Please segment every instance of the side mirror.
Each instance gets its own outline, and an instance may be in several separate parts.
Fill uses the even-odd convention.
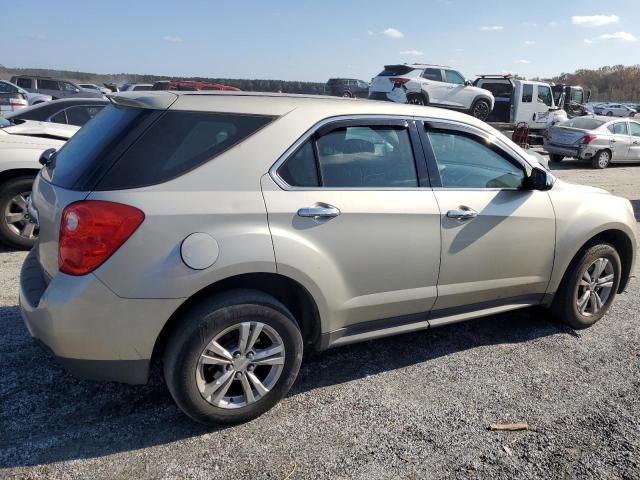
[[[535,190],[546,191],[551,189],[554,183],[555,179],[550,173],[540,168],[536,168],[534,167],[531,172],[529,176],[525,180],[524,188],[530,190]]]
[[[76,94],[80,93],[80,89],[79,88],[75,88],[74,91]]]
[[[55,164],[55,155],[57,151],[55,148],[48,148],[50,149],[46,149],[40,156],[39,159],[39,163],[45,167],[53,167]]]
[[[465,86],[472,86],[473,84],[473,82],[469,80],[466,80],[465,82]]]

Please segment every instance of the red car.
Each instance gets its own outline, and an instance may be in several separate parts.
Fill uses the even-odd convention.
[[[169,80],[167,81],[159,81],[155,82],[152,89],[155,90],[168,90],[191,91],[209,90],[224,91],[240,91],[241,89],[234,87],[221,84],[205,82],[174,80]]]

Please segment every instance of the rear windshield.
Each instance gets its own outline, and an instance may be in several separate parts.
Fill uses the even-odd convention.
[[[273,120],[273,117],[248,115],[176,111],[163,112],[154,110],[132,108],[110,105],[84,126],[60,151],[56,157],[51,182],[62,187],[80,190],[109,190],[133,188],[162,183],[185,173],[218,156]]]
[[[395,76],[404,75],[416,69],[410,66],[402,65],[395,65],[393,66],[385,66],[385,69],[377,76],[388,77]]]
[[[559,125],[561,126],[574,128],[588,130],[593,130],[598,128],[607,122],[594,118],[576,117],[576,118],[563,122]]]

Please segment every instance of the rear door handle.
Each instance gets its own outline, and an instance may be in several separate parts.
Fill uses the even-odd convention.
[[[447,217],[461,221],[464,221],[472,219],[478,216],[478,212],[470,208],[466,207],[460,207],[459,209],[455,209],[447,211]]]
[[[339,209],[331,205],[323,205],[319,206],[304,208],[300,208],[296,214],[301,217],[320,218],[332,218],[337,217],[341,213]]]

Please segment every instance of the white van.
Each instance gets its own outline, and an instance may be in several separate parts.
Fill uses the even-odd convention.
[[[495,99],[495,106],[485,121],[500,129],[510,129],[522,122],[527,123],[530,130],[541,131],[561,121],[567,120],[567,113],[555,104],[551,86],[547,83],[516,79],[509,75],[481,75],[474,81],[474,85],[491,92]]]

